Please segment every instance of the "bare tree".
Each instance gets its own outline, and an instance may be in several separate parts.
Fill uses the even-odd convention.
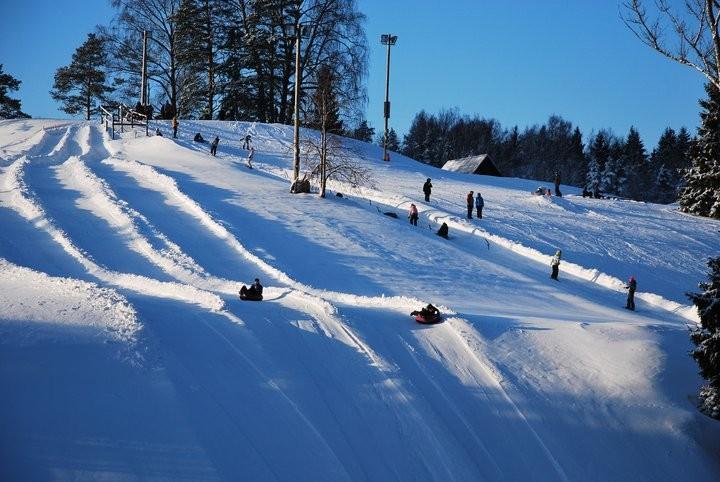
[[[347,183],[353,186],[372,184],[372,179],[370,170],[359,163],[350,151],[343,146],[342,138],[332,132],[337,126],[337,114],[341,106],[335,88],[334,75],[328,67],[321,67],[318,73],[317,86],[312,97],[313,111],[317,127],[319,131],[319,138],[307,137],[303,141],[303,154],[311,177],[318,179],[320,187],[320,197],[325,197],[327,180],[335,180]]]
[[[699,71],[712,84],[720,90],[720,34],[719,30],[720,14],[720,0],[684,0],[682,9],[673,8],[668,0],[654,0],[653,5],[656,12],[650,15],[643,0],[628,0],[623,2],[622,19],[631,31],[644,43],[668,58]],[[676,43],[669,41],[666,37],[667,31],[673,31]]]

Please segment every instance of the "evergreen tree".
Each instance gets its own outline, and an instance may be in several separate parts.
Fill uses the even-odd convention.
[[[95,101],[103,102],[107,99],[107,95],[114,89],[106,83],[106,57],[103,38],[91,33],[83,44],[73,53],[71,65],[59,68],[56,72],[53,89],[50,93],[54,100],[61,102],[61,110],[72,115],[84,112],[85,118],[89,121],[91,114],[95,111]]]
[[[28,118],[30,116],[21,111],[21,101],[8,96],[8,91],[17,91],[22,81],[20,81],[9,74],[3,72],[3,65],[0,63],[0,119],[23,118]]]
[[[692,331],[691,338],[696,347],[691,354],[699,365],[701,375],[709,383],[700,390],[700,407],[703,412],[714,418],[720,419],[720,256],[708,260],[709,272],[709,282],[700,283],[701,293],[689,293],[688,296],[696,306],[700,319],[701,327]]]
[[[219,15],[222,10],[223,3],[216,0],[182,0],[174,19],[176,26],[176,41],[178,68],[182,74],[184,81],[185,88],[182,93],[182,99],[183,111],[190,116],[198,115],[202,119],[212,119],[217,109],[216,98],[217,92],[218,46],[222,42]]]
[[[636,200],[646,200],[648,191],[651,191],[655,180],[652,175],[648,161],[648,157],[643,143],[637,130],[631,126],[629,132],[622,149],[622,154],[620,162],[624,171],[626,181],[625,185],[618,186],[618,194],[629,197]]]
[[[368,126],[367,120],[362,120],[359,124],[351,133],[351,137],[358,140],[370,143],[373,139],[375,133],[375,129]]]
[[[599,191],[602,189],[601,184],[603,174],[610,157],[610,134],[604,130],[600,130],[589,144],[587,156],[588,162],[588,166],[586,182],[586,188],[591,192]]]
[[[399,141],[397,134],[393,127],[388,130],[387,148],[389,151],[398,152],[400,148]]]
[[[685,175],[685,185],[682,189],[679,201],[681,210],[688,213],[720,219],[720,90],[711,84],[706,84],[708,98],[699,102],[703,109],[701,113],[701,125],[698,129],[698,135],[696,141],[692,143],[689,152],[689,157],[692,162],[692,166]]]

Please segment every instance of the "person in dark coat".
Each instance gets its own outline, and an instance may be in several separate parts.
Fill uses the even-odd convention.
[[[156,128],[156,130],[155,135],[158,136],[162,137],[163,135],[161,131],[158,126],[158,128]]]
[[[216,156],[217,149],[219,142],[219,136],[216,136],[214,140],[212,142],[210,146],[210,151],[211,155]]]
[[[205,141],[205,140],[200,133],[196,133],[193,140],[196,142],[204,143]]]
[[[476,195],[475,200],[475,205],[478,219],[482,219],[482,212],[484,205],[484,200],[482,197],[480,192],[479,191]]]
[[[555,195],[558,197],[562,197],[562,195],[560,190],[560,186],[561,180],[560,174],[557,170],[555,173],[554,181],[555,189]]]
[[[428,178],[427,179],[423,186],[423,190],[425,197],[425,201],[428,202],[430,201],[430,196],[432,188],[431,180],[432,179]]]
[[[250,149],[251,139],[251,135],[249,134],[247,134],[244,139],[244,142],[242,148],[245,149]]]
[[[412,225],[417,226],[418,218],[419,217],[417,208],[415,204],[414,203],[410,205],[410,206],[408,214],[408,217]]]
[[[426,319],[429,319],[440,315],[439,309],[435,307],[431,304],[426,305],[428,306],[422,308],[418,311],[416,310],[411,312],[411,316],[421,316]]]
[[[449,229],[446,223],[444,222],[443,222],[437,233],[440,236],[446,239],[450,238],[449,237]]]
[[[561,250],[557,250],[551,261],[551,265],[552,271],[551,278],[555,280],[558,280],[559,268],[561,257]]]
[[[468,219],[472,219],[472,214],[474,202],[474,192],[470,191],[467,196],[466,198],[467,208],[467,217]]]
[[[629,277],[628,285],[624,288],[628,290],[628,294],[627,298],[626,309],[635,311],[634,295],[636,290],[637,284],[636,278],[633,276]]]
[[[258,278],[256,278],[253,283],[249,288],[243,285],[239,293],[241,297],[258,298],[262,297],[263,288]]]

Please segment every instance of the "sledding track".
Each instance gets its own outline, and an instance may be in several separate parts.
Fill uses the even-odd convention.
[[[166,162],[155,165],[138,151],[157,147],[144,138],[133,143],[111,142],[95,124],[72,124],[48,129],[15,158],[4,161],[2,208],[54,240],[53,252],[64,255],[67,274],[117,291],[133,307],[143,328],[136,341],[145,370],[160,374],[158,384],[172,387],[173,397],[152,394],[185,414],[184,432],[173,441],[193,448],[196,464],[167,473],[178,478],[233,478],[239,473],[255,480],[296,480],[299,472],[305,480],[515,480],[535,477],[545,480],[576,480],[592,462],[577,462],[578,451],[533,408],[537,394],[508,364],[495,366],[477,305],[467,304],[468,318],[451,315],[445,323],[431,328],[412,325],[406,313],[428,300],[413,296],[386,296],[379,290],[348,291],[307,271],[282,244],[295,242],[302,253],[312,247],[286,219],[267,230],[283,240],[266,246],[256,218],[275,221],[278,215],[261,203],[244,202],[244,197],[287,191],[280,169],[259,156],[257,172],[249,173],[235,163],[238,153],[229,148],[209,167],[239,183],[235,192]],[[336,249],[358,252],[381,274],[416,276],[414,269],[399,270],[409,259],[400,255],[389,269],[374,261],[374,254],[394,249],[385,231],[372,240],[363,238],[352,219],[365,224],[377,217],[369,208],[351,205],[336,207],[350,214],[338,220],[339,235],[323,231],[324,241]],[[468,237],[449,249],[458,260],[449,271],[485,272],[501,291],[505,275],[527,287],[545,270],[535,266],[518,267],[517,256],[509,250],[494,250],[492,260],[476,251],[485,241]],[[588,319],[608,317],[601,305],[614,297],[599,287],[584,284],[565,293],[543,288],[537,298],[552,297],[573,307],[576,298],[590,300]],[[246,304],[235,299],[237,287],[261,275],[266,286],[266,303]],[[153,473],[138,451],[129,451],[125,461],[116,461],[116,472],[140,477]],[[277,126],[256,126],[254,134],[281,153],[289,140]],[[169,159],[189,158],[191,162],[206,162],[206,154],[164,141]],[[439,242],[423,233],[410,233],[411,240],[428,246],[416,256],[432,256]],[[656,309],[657,324],[671,330],[683,324],[678,318]],[[424,293],[442,295],[432,285],[449,286],[451,279],[419,281]],[[329,260],[326,275],[338,270],[352,272],[339,258]],[[87,471],[87,462],[81,456],[63,477]],[[523,313],[517,306],[502,312],[493,304],[494,315],[512,318]],[[616,456],[632,457],[634,444],[618,447]],[[643,469],[642,475],[664,473],[661,464]],[[117,432],[139,444],[144,433]],[[296,213],[311,212],[302,199]],[[17,255],[11,262],[20,264],[31,256]],[[623,415],[610,414],[613,423],[622,424]],[[165,452],[163,460],[171,464],[173,455]],[[610,435],[608,441],[622,439],[622,434]]]

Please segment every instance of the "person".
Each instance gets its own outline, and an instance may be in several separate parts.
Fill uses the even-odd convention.
[[[561,250],[558,249],[552,259],[551,262],[552,271],[551,278],[555,280],[558,280],[559,268],[561,257]]]
[[[449,230],[448,225],[444,222],[443,222],[437,233],[440,236],[446,239],[450,238],[449,237]]]
[[[157,127],[155,133],[156,136],[160,136],[161,138],[163,136],[161,131],[160,131],[159,127]]]
[[[423,190],[425,197],[425,201],[428,202],[430,201],[430,196],[432,188],[431,180],[432,179],[428,178],[427,179],[423,186]]]
[[[210,148],[210,152],[212,156],[216,156],[217,149],[219,142],[219,136],[216,136],[214,140],[212,142]]]
[[[415,311],[411,312],[411,316],[417,316],[419,315],[426,319],[434,317],[439,316],[440,313],[438,309],[429,303],[426,307],[423,308],[419,311]]]
[[[561,190],[560,192],[560,187],[561,179],[559,171],[557,171],[556,170],[554,179],[555,191],[555,195],[558,197],[562,197]]]
[[[251,139],[251,135],[249,134],[247,134],[244,139],[244,142],[242,148],[245,149],[250,149]]]
[[[173,138],[177,138],[177,132],[179,124],[177,116],[178,115],[174,115],[173,118],[172,122],[173,134]]]
[[[599,182],[597,181],[595,181],[593,187],[593,197],[596,199],[600,199],[601,197],[600,191],[599,188]]]
[[[252,160],[254,156],[254,147],[250,147],[249,153],[247,159],[248,166],[249,168],[253,168],[252,164]]]
[[[477,217],[478,219],[482,219],[482,212],[484,205],[484,200],[482,197],[480,192],[476,193],[475,204],[477,213]]]
[[[254,282],[249,288],[243,285],[239,293],[241,297],[262,298],[263,287],[262,286],[259,279],[255,278]]]
[[[470,191],[467,196],[466,198],[467,208],[467,217],[468,219],[472,219],[472,215],[474,200],[473,191]]]
[[[592,197],[592,193],[587,189],[587,186],[586,186],[583,188],[582,195],[583,198],[588,197]]]
[[[204,143],[205,141],[201,134],[200,133],[196,133],[196,134],[194,137],[194,141],[197,142]]]
[[[408,215],[409,220],[412,225],[417,226],[418,216],[419,218],[418,211],[416,205],[411,203]]]
[[[637,284],[636,278],[634,276],[630,276],[628,283],[625,287],[628,291],[627,301],[626,305],[626,309],[634,311],[635,310],[634,295],[636,290]]]

